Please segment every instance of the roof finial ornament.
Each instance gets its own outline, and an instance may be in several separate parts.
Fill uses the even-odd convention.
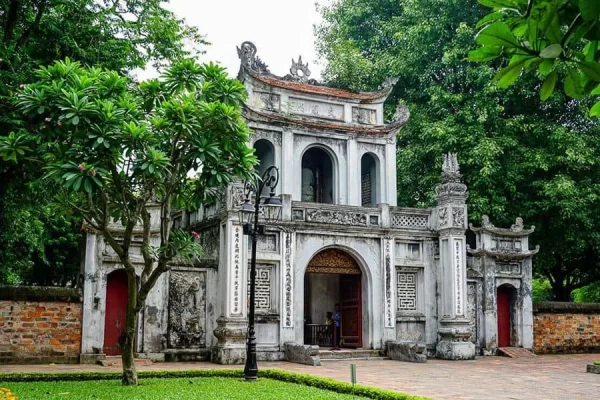
[[[290,69],[291,79],[300,82],[304,83],[308,82],[311,72],[308,66],[308,63],[303,63],[300,55],[297,63],[292,57],[292,65]]]
[[[253,43],[249,41],[245,41],[237,49],[238,56],[240,59],[243,67],[254,71],[260,74],[270,74],[270,72],[267,65],[256,55],[257,51],[257,47]]]
[[[448,153],[444,155],[443,167],[442,170],[444,174],[453,174],[460,175],[459,165],[457,159],[456,154],[454,153],[448,152]]]

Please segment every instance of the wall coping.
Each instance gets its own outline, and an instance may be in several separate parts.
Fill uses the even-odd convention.
[[[570,313],[575,314],[596,313],[600,314],[600,303],[583,303],[561,302],[542,302],[533,304],[533,313],[563,313],[565,314]]]
[[[72,302],[82,302],[82,297],[80,290],[75,288],[63,287],[26,286],[0,286],[0,300],[15,301],[49,301]]]

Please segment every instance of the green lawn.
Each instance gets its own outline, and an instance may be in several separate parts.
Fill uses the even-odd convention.
[[[57,399],[89,400],[114,399],[159,400],[214,399],[333,399],[352,399],[352,396],[306,386],[263,378],[256,382],[246,382],[242,379],[236,378],[206,378],[175,378],[160,379],[152,378],[140,379],[139,387],[123,387],[119,381],[112,380],[94,381],[34,382],[0,382],[0,387],[9,388],[20,400]],[[357,396],[353,399],[362,399]]]

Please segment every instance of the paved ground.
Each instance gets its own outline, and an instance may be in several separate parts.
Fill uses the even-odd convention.
[[[585,372],[585,365],[600,359],[598,354],[575,355],[538,356],[534,358],[512,359],[504,357],[481,357],[476,360],[455,362],[429,359],[426,364],[416,364],[385,360],[331,361],[325,362],[319,367],[312,367],[284,362],[260,362],[258,368],[274,368],[331,378],[342,381],[349,381],[349,365],[354,362],[357,366],[357,378],[360,384],[438,399],[481,399],[485,400],[506,399],[600,399],[600,375]],[[25,372],[42,371],[57,371],[110,370],[119,368],[81,365],[38,365],[34,366],[0,366],[0,372],[19,371]],[[141,366],[139,370],[164,369],[234,368],[207,363],[158,363],[147,366]]]

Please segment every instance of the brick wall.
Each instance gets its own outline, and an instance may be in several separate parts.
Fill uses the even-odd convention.
[[[0,287],[0,365],[6,363],[61,363],[78,362],[81,344],[81,327],[82,305],[80,296],[76,290],[68,288],[10,287]]]
[[[534,351],[539,354],[546,353],[571,353],[600,352],[600,303],[579,304],[575,303],[545,302],[534,305]]]

